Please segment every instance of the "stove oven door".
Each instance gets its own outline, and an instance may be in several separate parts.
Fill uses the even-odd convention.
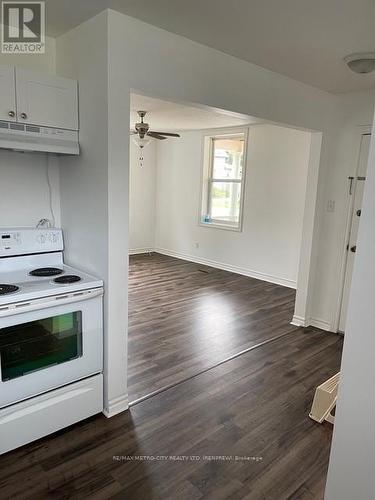
[[[4,407],[37,395],[102,372],[103,362],[102,288],[79,292],[20,303],[0,308],[0,408]]]

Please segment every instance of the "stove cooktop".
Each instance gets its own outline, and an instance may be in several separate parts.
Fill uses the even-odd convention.
[[[0,259],[0,282],[5,284],[0,286],[0,307],[9,304],[62,294],[102,287],[104,282],[97,278],[64,264],[62,254],[58,253],[53,253],[48,255],[43,254],[30,256],[20,256],[13,259]]]

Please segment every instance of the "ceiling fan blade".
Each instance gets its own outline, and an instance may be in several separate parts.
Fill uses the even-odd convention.
[[[158,133],[154,132],[148,132],[147,135],[156,139],[163,140],[167,139],[163,136]]]
[[[180,135],[176,133],[163,132],[157,131],[152,131],[160,135],[161,135],[169,137],[180,137]]]
[[[134,135],[138,134],[137,131],[134,130],[130,130],[130,135]]]

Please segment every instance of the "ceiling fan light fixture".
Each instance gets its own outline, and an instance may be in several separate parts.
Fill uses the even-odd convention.
[[[137,135],[133,135],[132,137],[133,141],[138,147],[142,149],[149,144],[150,144],[151,140],[151,138],[147,137],[142,138]]]
[[[360,74],[367,74],[373,72],[375,69],[375,52],[370,52],[366,53],[357,53],[351,54],[345,57],[344,56],[344,61],[353,72]]]
[[[144,160],[143,153],[143,148],[149,144],[152,139],[163,140],[167,139],[169,137],[180,137],[180,135],[176,133],[168,132],[162,132],[151,130],[149,124],[144,122],[144,118],[148,112],[140,110],[136,112],[140,118],[140,122],[136,123],[134,130],[130,130],[130,135],[131,133],[133,141],[140,149],[140,156],[139,161],[142,168]]]

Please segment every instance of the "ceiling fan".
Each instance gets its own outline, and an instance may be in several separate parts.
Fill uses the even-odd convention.
[[[135,124],[135,130],[131,130],[129,134],[136,136],[133,139],[138,145],[141,149],[145,146],[150,142],[150,138],[161,140],[165,140],[169,137],[180,137],[180,135],[175,133],[163,132],[150,130],[149,124],[144,122],[144,118],[147,112],[141,110],[137,112],[141,120],[140,122]]]

